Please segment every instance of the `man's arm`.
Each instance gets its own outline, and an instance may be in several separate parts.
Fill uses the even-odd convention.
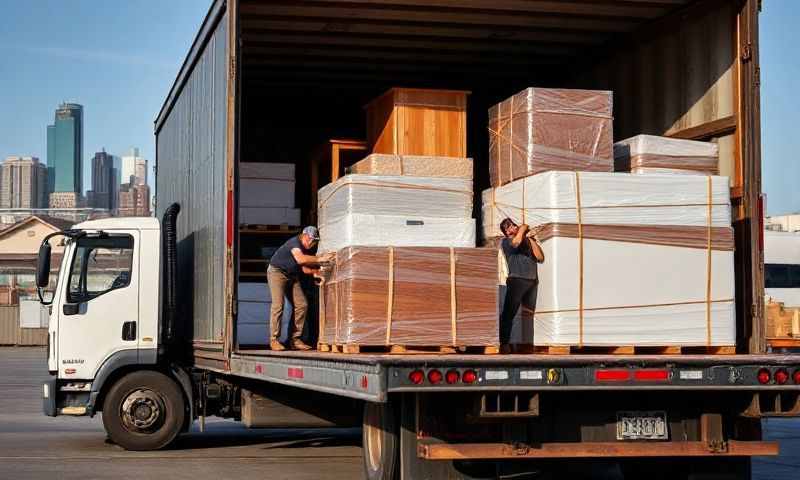
[[[538,263],[544,263],[545,257],[543,251],[538,241],[533,237],[528,237],[530,244],[532,252],[534,256]]]
[[[333,258],[333,252],[328,253],[320,256],[310,255],[304,254],[300,248],[293,248],[291,252],[296,262],[301,266],[316,266],[320,264],[329,261]]]
[[[530,227],[526,224],[521,224],[518,229],[517,232],[511,240],[510,243],[514,248],[518,248],[526,237],[527,232],[528,232]]]

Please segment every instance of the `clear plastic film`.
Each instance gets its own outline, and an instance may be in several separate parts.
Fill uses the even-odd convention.
[[[399,247],[348,247],[338,251],[334,265],[324,270],[324,280],[320,288],[320,344],[354,344],[362,346],[481,346],[498,345],[498,321],[497,252],[493,249],[471,248]]]
[[[610,91],[529,88],[490,108],[489,113],[489,145],[491,186],[500,186],[522,177],[550,170],[575,171],[613,171],[613,145],[612,110],[613,97]]]
[[[718,147],[715,143],[671,138],[649,135],[638,135],[614,144],[614,162],[616,171],[644,174],[662,173],[683,174],[716,175],[718,171],[719,153]]]
[[[619,173],[580,172],[581,223],[585,225],[615,225],[709,227],[709,214],[711,228],[730,228],[731,216],[728,178],[719,176],[638,175]],[[518,180],[498,188],[487,189],[482,194],[482,238],[500,237],[499,223],[508,216],[518,223],[525,223],[535,227],[547,224],[578,224],[578,199],[575,172],[546,172]]]
[[[469,158],[386,154],[371,154],[350,167],[348,171],[353,174],[382,175],[426,177],[451,177],[472,180],[473,176],[473,160]]]
[[[462,246],[471,247],[475,245],[475,230],[472,215],[472,181],[467,179],[427,177],[360,175],[355,174],[346,176],[320,189],[318,199],[319,224],[321,236],[320,251],[330,251],[347,246],[360,245],[423,246]]]

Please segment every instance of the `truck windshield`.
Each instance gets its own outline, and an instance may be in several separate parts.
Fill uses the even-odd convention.
[[[70,271],[68,290],[68,302],[75,303],[88,301],[110,291],[128,286],[130,282],[133,254],[133,237],[126,235],[115,235],[100,237],[82,237],[77,241]]]

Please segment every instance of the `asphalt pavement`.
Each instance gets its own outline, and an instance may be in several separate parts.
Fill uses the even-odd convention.
[[[56,479],[73,480],[137,478],[141,479],[160,478],[179,480],[260,478],[298,480],[327,478],[350,479],[363,479],[359,429],[278,430],[248,430],[236,422],[223,420],[208,420],[204,434],[199,432],[196,425],[192,432],[181,436],[172,449],[155,452],[128,452],[107,441],[100,418],[45,417],[41,412],[41,381],[47,377],[44,349],[36,348],[0,348],[0,479]]]
[[[258,478],[299,480],[328,478],[347,479],[363,479],[359,429],[286,430],[280,429],[249,430],[232,421],[210,419],[206,425],[206,432],[199,433],[196,422],[192,432],[182,435],[171,449],[154,452],[128,452],[107,441],[100,418],[45,417],[41,412],[41,381],[47,377],[44,348],[0,348],[0,480],[48,479],[71,480],[137,478],[165,478],[171,480],[237,479]],[[761,458],[754,461],[754,480],[795,480],[800,478],[800,419],[770,419],[764,422],[766,438],[781,441],[781,456],[772,458]]]

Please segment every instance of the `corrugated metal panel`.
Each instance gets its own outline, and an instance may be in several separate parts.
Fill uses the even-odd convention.
[[[0,345],[16,345],[18,340],[19,320],[19,311],[18,306],[14,305],[12,306],[0,305]]]
[[[183,332],[192,339],[221,342],[224,332],[224,300],[226,184],[225,179],[226,152],[227,36],[227,14],[221,17],[187,79],[186,83],[157,133],[157,213],[160,217],[166,208],[174,202],[180,203],[182,208],[178,223],[178,299],[180,312],[192,320],[193,332]]]
[[[17,344],[19,346],[43,346],[47,345],[48,329],[44,328],[21,328],[19,331],[19,336]]]

